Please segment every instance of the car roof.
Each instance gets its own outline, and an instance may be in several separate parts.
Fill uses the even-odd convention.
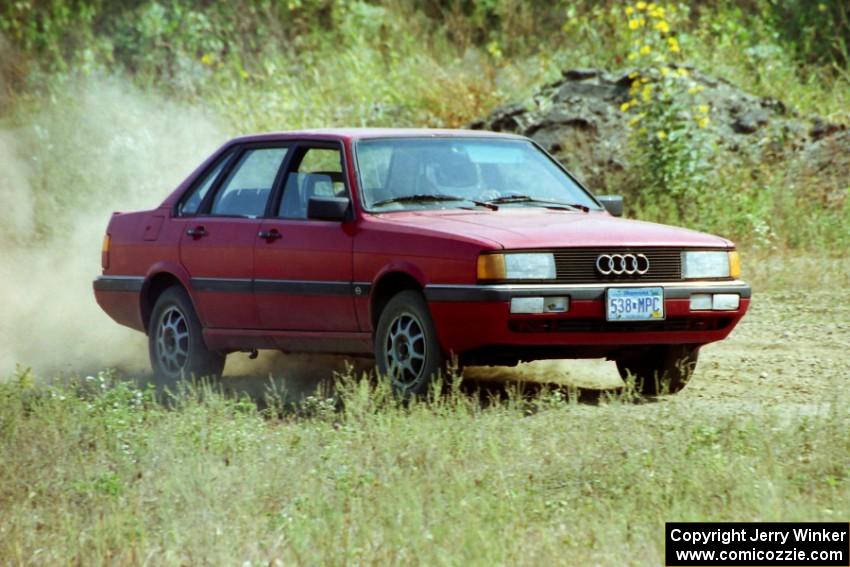
[[[300,138],[305,139],[344,140],[427,137],[470,138],[486,138],[527,139],[520,135],[493,132],[484,130],[409,128],[328,128],[324,129],[311,129],[253,134],[236,138],[231,142],[257,142],[283,140]]]

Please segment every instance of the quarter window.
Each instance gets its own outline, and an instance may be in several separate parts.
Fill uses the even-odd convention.
[[[204,198],[218,177],[225,165],[229,160],[226,158],[220,160],[214,167],[206,172],[202,177],[200,183],[195,186],[191,192],[188,198],[183,201],[178,210],[178,215],[196,215],[202,203]]]
[[[276,147],[251,149],[245,151],[215,197],[211,210],[211,215],[228,216],[258,217],[263,215],[276,177],[287,152],[287,148]]]
[[[310,148],[306,151],[297,168],[288,174],[278,216],[287,219],[307,219],[307,205],[310,198],[314,196],[327,197],[339,197],[347,194],[343,178],[341,155],[340,150],[329,148]]]

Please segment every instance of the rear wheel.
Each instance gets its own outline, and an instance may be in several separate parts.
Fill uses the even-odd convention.
[[[201,325],[186,291],[178,287],[171,287],[162,293],[157,300],[150,319],[148,333],[151,364],[158,383],[163,386],[173,386],[181,379],[189,377],[211,377],[220,376],[225,362],[225,355],[208,349],[204,343]]]
[[[699,348],[691,345],[667,345],[648,348],[626,357],[616,359],[617,368],[622,378],[626,380],[630,376],[634,377],[637,390],[644,396],[655,396],[666,393],[673,394],[678,392],[684,388],[692,376],[698,360]]]
[[[442,369],[444,361],[435,330],[427,305],[422,295],[418,291],[408,290],[397,294],[389,301],[380,316],[375,337],[375,356],[379,371],[390,379],[395,390],[405,396],[426,394],[433,378]]]

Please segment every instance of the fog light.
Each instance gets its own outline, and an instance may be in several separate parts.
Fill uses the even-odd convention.
[[[569,297],[517,297],[511,299],[511,306],[510,311],[514,314],[530,314],[553,313],[563,313],[569,311]]]
[[[511,299],[511,313],[522,314],[538,314],[544,312],[544,297],[518,297]]]
[[[714,294],[712,308],[715,310],[738,310],[740,303],[740,295],[736,294]]]
[[[692,294],[690,297],[690,311],[712,310],[712,296],[709,294]]]
[[[548,313],[558,313],[567,312],[569,309],[569,297],[546,297],[544,303],[544,311]]]

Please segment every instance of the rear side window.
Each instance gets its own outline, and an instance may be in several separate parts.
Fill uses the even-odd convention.
[[[287,152],[287,148],[265,148],[249,149],[242,154],[238,162],[215,196],[211,210],[211,215],[257,217],[263,215],[276,177]]]
[[[278,216],[287,219],[307,219],[307,205],[310,197],[336,197],[345,196],[347,192],[343,179],[341,156],[340,150],[331,148],[308,148],[304,154],[297,169],[290,171],[287,177],[282,200]]]
[[[178,211],[178,215],[196,215],[202,203],[204,198],[207,194],[229,159],[230,158],[226,158],[219,160],[218,164],[209,170],[202,176],[200,181],[193,189],[188,197],[180,205]]]

